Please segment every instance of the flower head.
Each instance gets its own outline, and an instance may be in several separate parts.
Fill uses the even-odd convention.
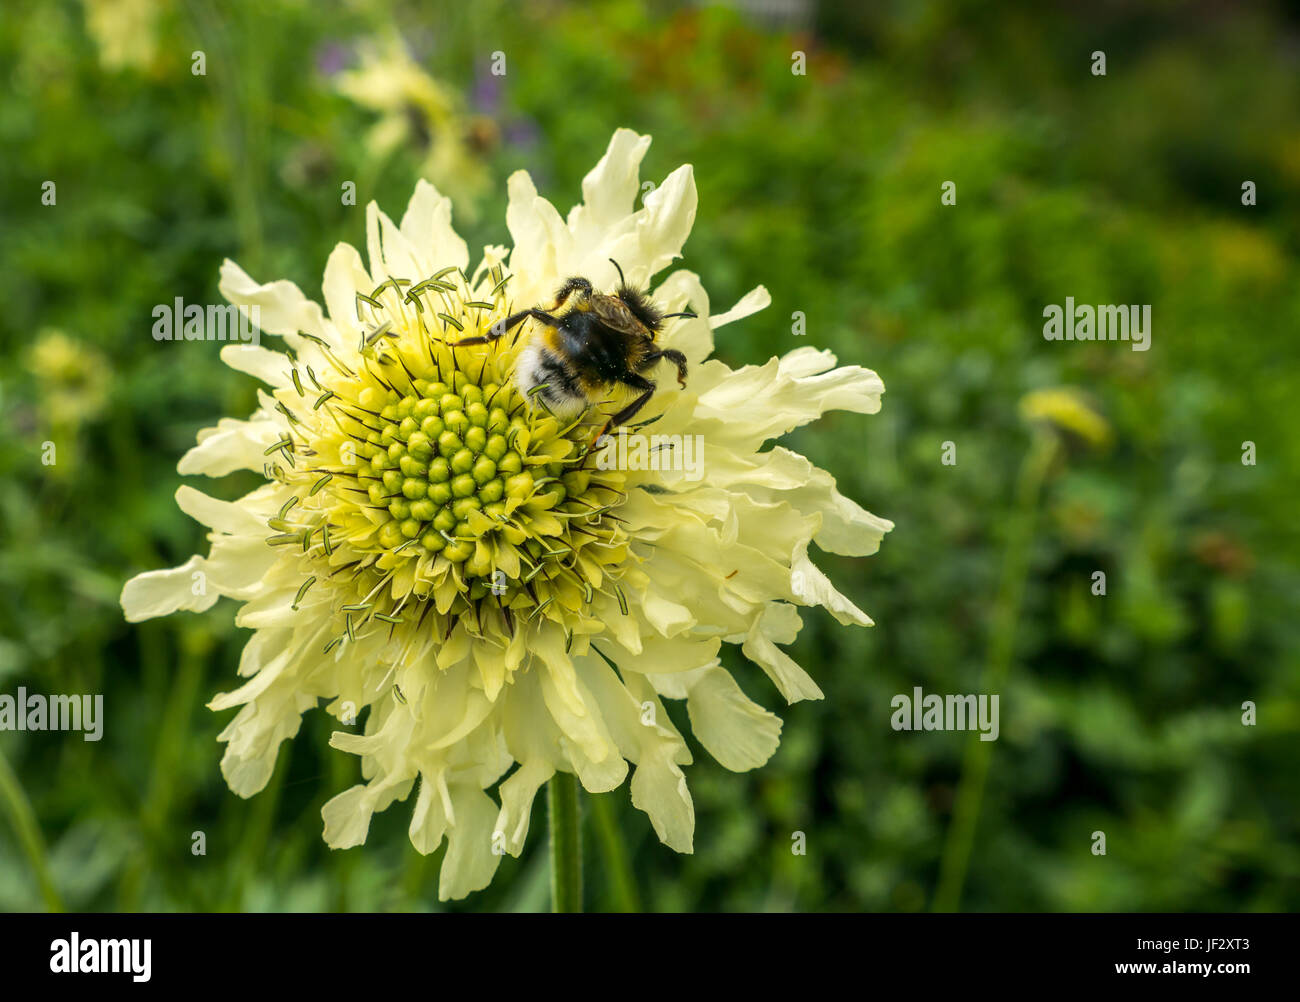
[[[108,70],[119,70],[131,67],[148,68],[153,66],[157,59],[159,44],[159,20],[166,10],[166,6],[156,0],[83,0],[88,30],[98,45],[100,62]]]
[[[1093,448],[1103,449],[1111,443],[1112,430],[1109,424],[1079,390],[1069,387],[1057,387],[1031,391],[1022,396],[1019,407],[1022,418],[1030,423],[1051,428],[1074,437],[1079,441]]]
[[[47,328],[40,331],[26,355],[27,368],[36,378],[42,390],[42,403],[45,418],[52,426],[63,429],[75,429],[98,416],[108,401],[112,370],[103,355],[85,342],[73,339],[59,329]]]
[[[484,344],[453,346],[484,334],[513,310],[545,301],[574,274],[611,288],[617,259],[630,283],[642,288],[679,254],[695,216],[696,194],[690,166],[677,169],[635,209],[646,138],[621,129],[583,184],[584,201],[563,220],[522,171],[510,178],[507,220],[514,248],[488,247],[475,266],[451,225],[450,202],[421,181],[399,226],[370,204],[367,214],[368,261],[341,243],[325,265],[323,310],[286,281],[260,285],[229,261],[222,268],[221,292],[241,308],[259,307],[263,330],[284,337],[288,352],[235,344],[222,359],[270,387],[250,420],[223,419],[180,461],[180,472],[220,476],[237,469],[264,470],[268,483],[231,504],[182,486],[180,508],[212,529],[210,555],[128,581],[121,600],[129,620],[209,607],[223,594],[242,602],[236,624],[254,630],[239,667],[246,684],[209,704],[214,710],[243,707],[224,732],[223,771],[233,791],[247,797],[267,784],[278,748],[322,697],[341,723],[330,744],[360,757],[365,780],[325,804],[325,839],[336,848],[364,842],[372,815],[417,790],[409,838],[425,854],[448,838],[439,895],[455,898],[487,885],[503,852],[521,853],[536,792],[557,770],[574,773],[589,792],[612,791],[631,774],[631,797],[671,848],[691,852],[695,814],[683,771],[692,755],[659,701],[685,698],[694,737],[725,767],[740,771],[763,765],[779,744],[780,720],[746,697],[718,659],[722,643],[737,644],[791,702],[823,694],[782,648],[801,628],[798,606],[823,605],[843,624],[871,623],[811,562],[810,545],[849,556],[873,553],[890,525],[839,494],[832,477],[792,451],[763,444],[833,408],[874,413],[884,388],[875,374],[808,347],[739,371],[711,359],[713,331],[768,305],[760,286],[725,313],[713,314],[697,275],[677,270],[652,290],[658,307],[698,314],[668,322],[659,343],[685,353],[691,370],[685,388],[667,378],[636,418],[668,442],[701,442],[703,475],[693,479],[666,463],[611,463],[611,443],[595,435],[623,400],[601,401],[575,418],[560,419],[523,392],[514,375],[530,326]]]

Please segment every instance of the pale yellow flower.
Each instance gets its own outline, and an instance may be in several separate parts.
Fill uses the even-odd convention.
[[[476,200],[488,187],[487,167],[472,151],[467,140],[471,124],[455,91],[430,75],[414,61],[400,37],[393,33],[380,40],[368,40],[359,48],[360,64],[357,69],[338,74],[337,91],[360,105],[381,115],[363,140],[370,158],[382,162],[403,146],[417,146],[427,150],[420,172],[453,200],[462,214],[474,212]]]
[[[1031,422],[1042,422],[1073,435],[1086,444],[1096,448],[1106,448],[1112,440],[1112,430],[1109,424],[1080,391],[1069,387],[1058,387],[1030,391],[1021,398],[1020,411],[1023,418]]]
[[[108,400],[111,372],[108,362],[100,352],[84,342],[75,340],[62,331],[52,328],[46,328],[40,331],[26,355],[27,368],[34,376],[39,389],[43,415],[52,427],[63,429],[74,429],[100,415]]]
[[[658,305],[699,315],[669,322],[660,339],[690,360],[685,389],[667,374],[637,421],[653,419],[654,434],[702,436],[703,477],[689,481],[681,471],[603,469],[589,443],[616,400],[564,427],[515,387],[512,368],[531,327],[489,345],[451,349],[447,343],[482,333],[513,308],[549,301],[563,278],[580,274],[608,290],[619,261],[630,283],[642,287],[680,255],[698,203],[691,167],[676,169],[635,208],[648,138],[621,129],[583,183],[584,202],[562,218],[522,171],[509,178],[507,221],[514,248],[489,247],[471,269],[466,243],[452,229],[449,200],[421,181],[399,226],[371,204],[367,211],[367,258],[341,243],[325,265],[323,310],[286,281],[259,284],[229,261],[222,267],[221,292],[242,308],[259,306],[262,330],[284,337],[288,352],[234,344],[221,357],[271,388],[250,420],[223,419],[180,461],[180,472],[212,475],[267,468],[269,483],[231,504],[182,486],[176,494],[181,509],[212,529],[210,555],[130,580],[121,599],[129,620],[209,608],[223,594],[243,603],[235,622],[253,631],[238,670],[247,682],[210,703],[214,710],[243,707],[224,732],[223,771],[233,791],[249,797],[269,781],[278,748],[322,698],[341,723],[331,745],[361,757],[363,781],[324,806],[325,838],[335,848],[364,843],[372,815],[416,792],[409,837],[422,854],[448,839],[439,895],[456,898],[488,884],[503,852],[521,853],[536,792],[557,770],[574,773],[591,793],[614,790],[631,774],[630,795],[665,844],[691,852],[695,813],[682,768],[692,756],[660,699],[684,699],[694,736],[723,766],[738,771],[762,766],[778,746],[781,721],[748,698],[718,660],[722,644],[738,645],[790,702],[823,696],[813,679],[782,650],[802,626],[798,606],[822,605],[842,624],[871,624],[813,563],[810,547],[848,555],[870,555],[891,525],[838,493],[833,477],[793,451],[765,444],[830,409],[875,413],[884,389],[877,375],[808,346],[739,371],[711,359],[714,331],[768,305],[762,286],[716,314],[696,274],[676,270],[652,290]]]
[[[88,30],[98,45],[101,65],[110,70],[118,70],[130,67],[151,68],[157,57],[159,28],[158,23],[167,6],[164,0],[83,0]]]

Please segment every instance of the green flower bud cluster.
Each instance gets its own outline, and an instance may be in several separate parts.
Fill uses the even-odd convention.
[[[476,385],[458,371],[451,383],[415,380],[414,393],[402,396],[392,391],[380,412],[382,428],[369,434],[360,453],[370,466],[369,498],[372,505],[386,509],[392,519],[380,528],[379,541],[392,549],[412,539],[430,553],[440,553],[455,564],[469,561],[465,571],[471,575],[487,575],[491,567],[478,567],[474,559],[476,532],[472,531],[468,519],[475,510],[495,522],[506,520],[506,499],[527,499],[534,491],[534,468],[525,469],[524,454],[516,447],[519,433],[528,429],[528,422],[520,415],[511,416],[502,404],[513,394],[500,393],[498,384]]]

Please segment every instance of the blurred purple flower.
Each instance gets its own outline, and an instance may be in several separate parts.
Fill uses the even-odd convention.
[[[351,45],[335,41],[331,41],[321,44],[317,49],[315,55],[315,62],[318,72],[327,77],[331,77],[343,71],[351,63],[353,52]]]
[[[508,120],[503,131],[506,144],[512,147],[523,150],[530,150],[538,146],[541,134],[540,128],[535,120],[530,117],[519,117]]]
[[[475,110],[487,115],[494,115],[499,111],[502,101],[503,94],[502,77],[496,75],[478,73],[471,94],[471,99]]]

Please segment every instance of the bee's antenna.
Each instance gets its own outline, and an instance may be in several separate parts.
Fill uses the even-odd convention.
[[[674,313],[664,314],[661,319],[665,319],[677,317],[696,319],[699,315],[688,312],[678,312]]]
[[[620,266],[613,258],[609,259],[618,272],[621,286],[626,286],[626,281]]]

